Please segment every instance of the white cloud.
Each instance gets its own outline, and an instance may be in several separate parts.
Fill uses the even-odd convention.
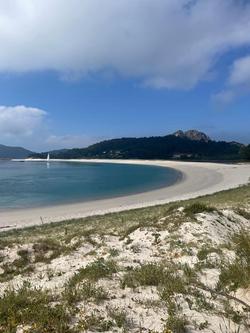
[[[206,77],[213,68],[217,58],[223,53],[232,48],[236,48],[250,43],[250,5],[243,1],[225,0],[152,0],[51,0],[16,0],[10,1],[0,0],[0,72],[18,72],[38,70],[54,70],[63,75],[70,73],[75,77],[101,71],[110,71],[126,77],[132,77],[140,80],[147,85],[159,88],[191,88]]]
[[[48,126],[48,113],[45,111],[38,108],[19,105],[17,106],[0,106],[0,143],[11,145],[16,145],[25,147],[33,150],[37,150],[41,151],[48,150],[66,148],[85,147],[104,138],[98,137],[91,137],[87,135],[73,135],[69,134],[63,135],[56,135]]]
[[[213,101],[222,105],[225,105],[230,103],[235,99],[237,95],[236,92],[230,89],[225,89],[220,92],[213,95],[212,94],[212,99]]]
[[[245,56],[235,61],[232,67],[232,70],[229,79],[229,84],[232,85],[249,85],[250,87],[250,56]]]
[[[46,117],[46,112],[40,109],[20,105],[18,106],[0,106],[0,136],[2,137],[4,136],[16,138],[29,137],[33,135],[36,130],[40,130],[43,123],[45,115]]]
[[[213,100],[222,104],[228,104],[232,102],[239,97],[246,94],[250,92],[250,57],[249,55],[238,59],[234,61],[233,65],[231,67],[230,73],[226,83],[226,88],[213,96],[212,97]]]

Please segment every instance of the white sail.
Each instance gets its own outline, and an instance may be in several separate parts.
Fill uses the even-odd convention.
[[[47,161],[51,160],[50,159],[50,155],[48,153],[47,157]]]

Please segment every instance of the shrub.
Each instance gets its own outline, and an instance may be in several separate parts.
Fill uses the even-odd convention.
[[[216,211],[216,208],[209,206],[203,203],[197,202],[194,203],[189,205],[185,207],[184,211],[187,215],[192,216],[199,213],[209,212],[213,212]]]
[[[65,252],[66,248],[60,244],[61,243],[55,240],[56,239],[49,238],[40,239],[37,243],[33,244],[33,249],[35,257],[35,262],[43,262],[48,263],[52,260],[56,258]]]
[[[108,298],[108,294],[104,291],[102,287],[96,287],[93,283],[88,281],[80,284],[81,285],[76,286],[71,284],[70,280],[67,286],[66,286],[64,291],[63,294],[63,298],[67,304],[72,305],[76,304],[78,302],[83,300],[86,301],[91,299],[97,303],[98,303]]]
[[[134,288],[141,285],[146,286],[153,286],[151,285],[158,286],[159,284],[163,284],[166,278],[166,274],[164,266],[160,264],[148,263],[150,264],[145,264],[126,273],[123,278],[122,282],[122,286],[125,287],[125,286],[129,287]]]
[[[165,329],[166,332],[183,333],[187,332],[186,326],[188,323],[188,322],[185,316],[177,315],[170,315],[167,320],[166,322]]]

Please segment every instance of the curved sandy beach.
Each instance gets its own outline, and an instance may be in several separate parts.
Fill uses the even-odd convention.
[[[182,180],[171,186],[143,193],[120,197],[88,202],[29,209],[5,212],[5,211],[0,212],[0,227],[2,231],[8,228],[28,226],[37,224],[62,221],[63,220],[120,211],[176,201],[213,193],[248,183],[250,178],[250,164],[227,164],[209,163],[189,162],[167,161],[117,160],[70,160],[71,162],[120,163],[140,164],[170,167],[180,171],[183,175]]]

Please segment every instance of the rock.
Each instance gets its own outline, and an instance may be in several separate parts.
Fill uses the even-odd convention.
[[[204,133],[196,130],[189,130],[185,132],[181,130],[179,130],[176,132],[172,134],[176,136],[176,137],[187,138],[194,141],[201,141],[208,142],[212,140]]]

